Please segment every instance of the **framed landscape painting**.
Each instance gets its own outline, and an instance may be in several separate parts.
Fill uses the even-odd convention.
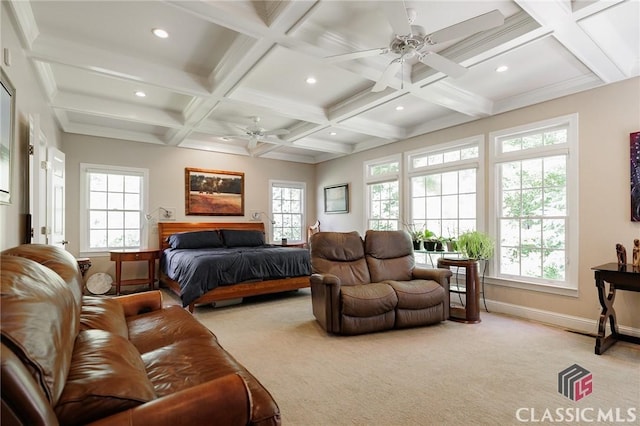
[[[244,173],[193,168],[185,168],[185,209],[186,215],[234,216],[244,216]]]
[[[339,185],[330,186],[324,188],[324,211],[327,213],[348,213],[349,209],[349,201],[348,184],[341,184]]]

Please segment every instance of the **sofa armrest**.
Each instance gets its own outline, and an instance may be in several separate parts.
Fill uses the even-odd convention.
[[[417,267],[412,270],[412,275],[414,279],[419,279],[432,280],[437,282],[441,285],[447,290],[449,289],[449,279],[452,275],[452,273],[449,269],[441,268],[425,268]]]
[[[114,299],[121,303],[124,311],[125,317],[137,315],[148,312],[162,309],[162,293],[158,290],[151,291],[115,297]]]
[[[341,281],[336,275],[330,274],[312,274],[310,278],[310,284],[312,295],[312,307],[314,315],[323,328],[330,333],[340,333],[340,302],[339,297],[341,285]]]
[[[175,393],[99,420],[89,424],[93,426],[131,426],[140,425],[173,426],[181,424],[200,425],[209,424],[232,425],[245,425],[249,423],[252,410],[251,401],[246,383],[238,374],[230,374]]]

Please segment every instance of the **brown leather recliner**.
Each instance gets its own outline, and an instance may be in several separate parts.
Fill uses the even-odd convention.
[[[358,233],[321,232],[313,235],[310,242],[313,273],[311,277],[312,305],[314,315],[322,327],[330,333],[350,335],[438,323],[449,318],[449,283],[450,271],[446,269],[436,269],[416,268],[411,238],[407,231],[376,231],[368,230],[363,241]]]

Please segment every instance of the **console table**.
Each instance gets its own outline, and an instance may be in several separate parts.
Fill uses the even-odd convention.
[[[451,266],[465,268],[465,287],[464,291],[466,302],[464,307],[450,307],[450,319],[454,321],[469,323],[477,323],[481,322],[479,310],[479,296],[480,294],[478,284],[478,261],[471,259],[462,259],[438,258],[437,267],[449,269]],[[462,292],[462,290],[451,290],[451,292]]]
[[[613,305],[615,298],[616,290],[622,290],[640,292],[640,269],[634,268],[632,264],[620,265],[616,263],[608,263],[593,268],[595,276],[595,282],[598,292],[599,299],[602,309],[598,323],[598,333],[596,338],[595,353],[599,355],[603,353],[617,341],[623,341],[640,344],[640,338],[635,336],[628,335],[620,333],[616,322],[616,314]],[[608,318],[611,330],[611,335],[606,336],[606,326]],[[609,282],[609,291],[607,295],[604,282]]]

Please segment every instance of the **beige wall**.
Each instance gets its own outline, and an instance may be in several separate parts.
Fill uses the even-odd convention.
[[[62,151],[66,153],[66,169],[67,173],[66,186],[66,215],[68,250],[76,256],[79,252],[79,216],[80,212],[79,187],[80,163],[86,163],[143,168],[149,169],[149,209],[153,210],[159,206],[176,209],[176,221],[248,221],[252,210],[269,212],[269,180],[279,180],[305,182],[309,191],[315,191],[315,166],[306,164],[234,155],[230,155],[127,141],[70,134],[64,134]],[[185,216],[185,167],[243,172],[245,176],[245,217],[208,216]],[[114,268],[108,257],[92,257],[93,265],[89,273],[106,272],[113,274]],[[315,199],[312,193],[307,199],[307,223],[315,221]],[[158,247],[157,228],[151,225],[147,247]],[[266,226],[271,226],[266,219]]]
[[[7,66],[2,62],[2,67],[16,90],[16,135],[12,148],[11,205],[0,205],[0,249],[11,247],[23,242],[25,237],[24,216],[28,209],[28,195],[26,190],[28,186],[27,155],[29,115],[39,115],[41,128],[47,138],[49,146],[60,147],[61,143],[61,135],[54,117],[50,110],[44,93],[34,71],[33,66],[24,55],[20,41],[16,33],[12,15],[8,8],[7,2],[2,2],[0,7],[1,33],[1,53],[8,47],[11,57],[11,65]]]
[[[591,266],[616,261],[615,244],[619,242],[626,246],[630,258],[633,239],[640,238],[640,223],[630,221],[629,169],[629,133],[640,130],[640,77],[622,82],[469,123],[418,137],[402,142],[323,163],[317,166],[316,174],[318,207],[321,207],[321,188],[336,183],[349,182],[352,188],[352,201],[350,214],[332,215],[319,214],[323,230],[365,230],[363,182],[363,162],[393,154],[413,150],[422,147],[481,134],[488,140],[489,132],[574,113],[579,113],[579,293],[577,298],[489,285],[486,297],[496,302],[527,307],[531,313],[539,310],[583,318],[597,319],[600,311]],[[640,316],[638,312],[640,293],[622,292],[617,293],[615,307],[621,324],[640,330]]]

